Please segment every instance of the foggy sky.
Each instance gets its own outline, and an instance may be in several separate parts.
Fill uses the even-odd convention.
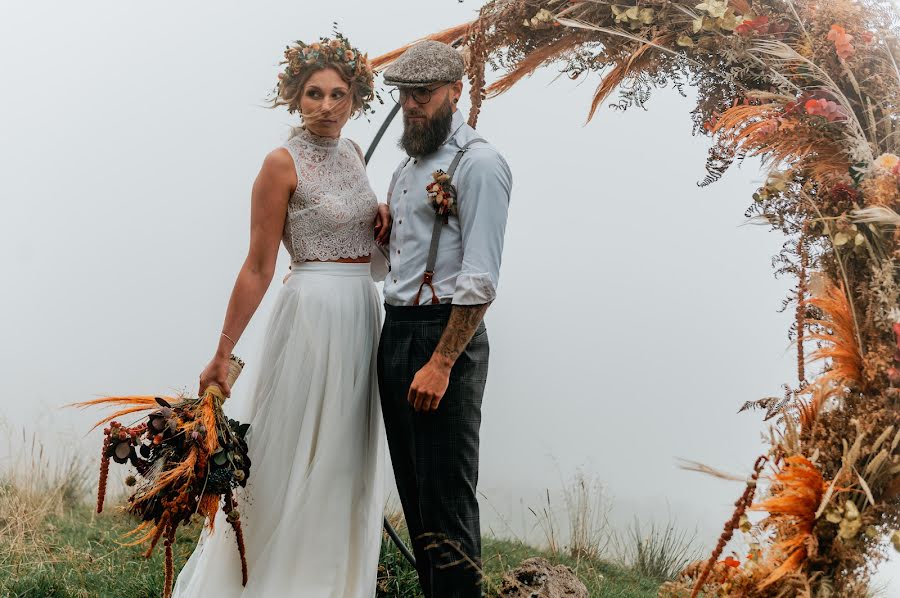
[[[56,450],[96,451],[100,436],[83,434],[99,414],[58,409],[64,403],[112,394],[165,394],[192,389],[215,347],[230,290],[247,250],[250,187],[266,153],[284,142],[294,120],[284,111],[265,108],[286,43],[330,34],[333,20],[354,44],[374,56],[423,35],[473,18],[479,2],[393,0],[389,2],[91,2],[4,3],[0,8],[0,262],[3,266],[0,417],[15,442],[23,425]],[[743,213],[764,176],[752,159],[710,187],[698,188],[709,141],[691,136],[692,89],[684,99],[671,89],[656,92],[646,111],[601,109],[590,125],[583,124],[598,76],[572,82],[551,67],[484,105],[478,131],[503,152],[513,171],[513,189],[498,296],[487,315],[492,360],[483,410],[480,487],[486,528],[533,536],[535,520],[526,507],[538,505],[543,489],[559,490],[579,468],[606,485],[618,521],[676,518],[680,527],[696,529],[703,544],[711,547],[743,486],[679,470],[676,458],[696,460],[743,475],[766,446],[760,437],[766,428],[758,414],[736,414],[743,402],[777,394],[796,377],[795,351],[786,337],[792,314],[777,311],[793,281],[774,278],[770,261],[784,239],[758,226],[743,226]],[[397,118],[368,167],[373,186],[382,202],[401,152],[396,145],[400,124]],[[235,351],[247,361],[249,378],[275,292],[271,288]],[[366,148],[392,103],[383,87],[384,104],[372,119],[353,120],[343,132]],[[283,249],[272,287],[278,287],[289,261]],[[233,401],[251,385],[238,381]],[[900,581],[900,567],[891,564],[890,573]]]

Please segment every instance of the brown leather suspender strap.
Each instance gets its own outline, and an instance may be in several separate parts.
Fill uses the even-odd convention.
[[[436,262],[441,231],[444,223],[444,218],[441,214],[436,214],[433,230],[432,237],[423,280],[414,301],[414,305],[419,305],[423,288],[427,285],[432,293],[432,297],[431,304],[439,304],[439,299],[433,286],[433,279]],[[483,139],[477,138],[468,142],[458,151],[450,165],[447,174],[451,183],[456,169],[463,155],[471,145],[477,142],[487,142]],[[457,201],[461,200],[457,195]]]

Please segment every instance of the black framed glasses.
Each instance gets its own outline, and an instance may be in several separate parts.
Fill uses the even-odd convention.
[[[450,82],[446,82],[432,88],[425,87],[401,88],[394,87],[390,92],[391,98],[397,103],[403,105],[411,95],[415,102],[421,105],[427,104],[431,99],[433,93],[442,87],[450,84]]]

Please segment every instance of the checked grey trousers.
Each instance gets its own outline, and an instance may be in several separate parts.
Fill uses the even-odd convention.
[[[489,344],[483,321],[451,371],[449,386],[437,409],[428,413],[416,413],[407,399],[409,388],[416,373],[430,358],[444,330],[452,306],[447,304],[405,307],[386,306],[386,315],[378,352],[378,380],[387,439],[400,498],[415,554],[419,579],[425,598],[466,598],[482,596],[480,519],[476,493],[479,459],[479,438],[482,399],[488,370]]]

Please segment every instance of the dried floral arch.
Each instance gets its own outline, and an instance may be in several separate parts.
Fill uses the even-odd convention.
[[[593,72],[601,75],[588,118],[619,89],[617,108],[643,105],[655,87],[694,85],[699,101],[692,113],[695,133],[712,137],[704,184],[715,182],[735,160],[759,155],[769,172],[765,183],[754,195],[747,216],[785,234],[786,242],[775,262],[778,273],[794,275],[798,283],[785,303],[795,308],[796,320],[789,333],[797,348],[797,382],[787,386],[784,399],[764,399],[744,406],[763,410],[774,425],[770,448],[754,464],[745,488],[711,558],[689,565],[677,579],[661,586],[661,596],[863,596],[873,567],[884,557],[886,538],[900,551],[900,254],[900,41],[900,15],[890,1],[866,0],[493,0],[482,7],[476,20],[426,37],[463,46],[471,88],[470,124],[476,124],[484,99],[501,94],[544,65],[555,64],[573,79]],[[724,555],[724,548],[735,533],[744,533],[752,548],[748,555]],[[405,51],[405,46],[372,61],[380,70]],[[488,86],[485,80],[486,65],[506,73]],[[766,518],[751,525],[747,510],[765,511]],[[760,478],[770,482],[757,491]]]

